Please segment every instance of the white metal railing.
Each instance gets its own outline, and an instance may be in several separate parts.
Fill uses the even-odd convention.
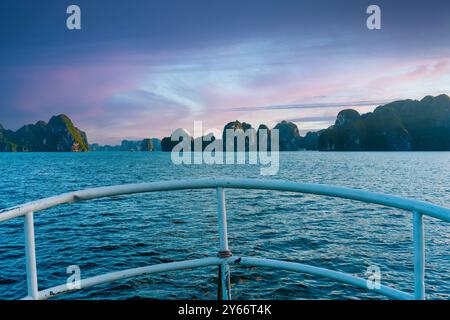
[[[97,188],[67,193],[57,196],[43,199],[0,211],[0,222],[15,218],[24,215],[25,245],[28,295],[23,299],[46,299],[53,296],[76,289],[69,287],[65,284],[42,290],[38,288],[33,219],[34,212],[44,210],[61,204],[70,203],[104,197],[148,192],[181,190],[188,189],[216,189],[217,195],[217,203],[219,246],[218,256],[206,258],[159,264],[104,274],[80,280],[79,289],[140,275],[210,266],[219,266],[219,282],[218,299],[231,299],[230,278],[230,265],[265,267],[309,274],[327,278],[367,289],[366,279],[337,271],[293,262],[232,255],[228,245],[227,224],[225,197],[224,189],[253,189],[270,190],[314,194],[354,200],[397,208],[412,212],[413,218],[414,272],[414,295],[384,285],[370,290],[395,299],[425,299],[425,286],[424,281],[425,267],[423,215],[427,215],[450,223],[450,209],[425,202],[388,195],[341,187],[327,185],[298,183],[278,180],[234,179],[199,179],[132,184]]]

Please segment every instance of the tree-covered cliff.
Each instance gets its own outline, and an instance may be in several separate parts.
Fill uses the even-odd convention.
[[[356,111],[349,109],[339,112],[335,124],[320,133],[318,150],[338,151],[450,151],[450,98],[445,94],[434,97],[427,96],[421,100],[405,100],[397,101],[378,107],[372,112],[361,115]]]
[[[25,152],[27,151],[52,152],[88,151],[88,143],[86,134],[82,131],[78,129],[66,115],[53,116],[48,123],[40,121],[35,124],[26,125],[15,131],[4,129],[0,124],[0,151]]]

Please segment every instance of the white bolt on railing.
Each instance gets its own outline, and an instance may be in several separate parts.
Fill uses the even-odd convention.
[[[372,291],[396,299],[425,299],[425,286],[424,282],[425,268],[425,252],[423,215],[427,215],[450,223],[450,209],[425,202],[359,190],[333,186],[296,183],[276,180],[226,179],[200,179],[198,180],[170,181],[114,186],[83,190],[43,199],[5,210],[0,210],[0,222],[9,220],[24,215],[24,224],[28,295],[25,299],[44,299],[73,290],[65,284],[39,291],[38,288],[33,218],[34,212],[47,209],[62,204],[113,196],[148,192],[193,189],[215,189],[217,193],[217,209],[219,240],[219,250],[218,257],[212,257],[153,265],[113,272],[91,277],[80,281],[80,289],[131,277],[169,271],[189,269],[210,266],[219,266],[219,274],[218,299],[231,299],[230,278],[229,264],[259,267],[265,267],[309,274],[323,277],[367,289],[366,280],[343,272],[292,262],[243,256],[233,257],[228,247],[227,224],[224,188],[270,190],[315,194],[354,200],[397,208],[413,212],[414,276],[414,295],[383,285]]]

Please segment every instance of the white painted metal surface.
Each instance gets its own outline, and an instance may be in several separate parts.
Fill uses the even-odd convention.
[[[81,280],[80,288],[86,288],[95,285],[146,274],[209,266],[219,266],[219,297],[223,299],[231,299],[231,293],[229,279],[229,264],[274,268],[305,273],[323,277],[350,284],[367,289],[366,279],[353,276],[345,273],[298,263],[266,259],[245,257],[232,257],[228,245],[227,224],[224,188],[245,189],[260,189],[315,194],[354,200],[397,208],[413,212],[414,271],[415,285],[413,295],[383,285],[374,291],[389,297],[397,299],[425,299],[424,273],[425,267],[423,215],[427,215],[450,223],[450,209],[425,202],[393,196],[359,190],[327,185],[307,184],[277,180],[227,179],[199,179],[158,182],[104,187],[73,192],[28,203],[9,209],[0,211],[0,222],[21,216],[25,216],[25,235],[27,270],[28,295],[25,299],[45,299],[71,290],[65,284],[44,290],[38,291],[34,236],[33,213],[62,204],[113,196],[148,192],[190,189],[216,189],[217,195],[218,228],[219,234],[219,255],[215,257],[153,265],[100,275]]]
[[[424,234],[423,215],[417,212],[413,212],[413,233],[414,267],[414,295],[415,299],[420,300],[425,300],[425,246],[424,242],[425,240]]]
[[[91,287],[97,285],[125,279],[137,276],[172,271],[219,265],[222,263],[222,259],[215,257],[205,258],[193,260],[188,260],[176,262],[166,263],[136,268],[115,272],[105,274],[80,280],[80,289]],[[38,299],[44,299],[78,289],[72,289],[67,286],[67,283],[62,285],[57,286],[44,290],[40,291]],[[30,297],[26,297],[28,300]]]
[[[221,186],[217,188],[218,218],[219,243],[220,251],[226,252],[229,251],[228,243],[227,228],[226,206],[225,201],[225,195],[224,190]]]
[[[354,276],[344,273],[323,268],[307,265],[299,263],[282,261],[270,259],[266,259],[250,257],[243,257],[235,263],[242,265],[260,267],[264,267],[284,270],[309,274],[327,278],[359,287],[368,290],[367,285],[367,280],[365,279]],[[379,289],[376,288],[372,289],[373,291],[394,299],[409,300],[415,298],[410,294],[406,293],[387,286],[381,285]]]
[[[29,212],[25,215],[24,224],[25,252],[26,258],[27,279],[28,295],[34,299],[37,299],[38,295],[38,287],[37,272],[36,259],[35,246],[34,225],[33,212]]]
[[[218,257],[226,258],[232,255],[229,249],[228,244],[227,219],[226,213],[225,192],[222,187],[217,187],[217,207],[218,221],[219,243],[219,250]],[[227,262],[223,261],[219,267],[219,278],[218,299],[225,300],[231,300],[230,268]]]

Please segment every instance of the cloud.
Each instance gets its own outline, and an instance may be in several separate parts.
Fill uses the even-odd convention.
[[[275,105],[262,106],[250,107],[243,107],[231,108],[230,111],[246,111],[269,110],[276,110],[299,109],[314,109],[337,108],[341,108],[355,106],[372,106],[385,104],[391,102],[396,99],[389,99],[387,100],[378,100],[358,101],[336,102],[313,103],[311,104],[297,104]]]
[[[405,71],[397,65],[397,70],[394,71],[394,74],[386,76],[383,76],[373,81],[372,84],[377,87],[385,86],[389,86],[393,85],[406,83],[410,84],[414,82],[421,82],[430,81],[434,80],[439,79],[450,74],[450,60],[440,60],[436,61],[433,61],[411,65],[407,66]]]
[[[334,121],[336,118],[336,116],[326,115],[322,116],[319,116],[303,117],[289,118],[285,119],[281,119],[278,121],[284,120],[292,122],[303,122],[301,123],[310,122],[327,122]]]

